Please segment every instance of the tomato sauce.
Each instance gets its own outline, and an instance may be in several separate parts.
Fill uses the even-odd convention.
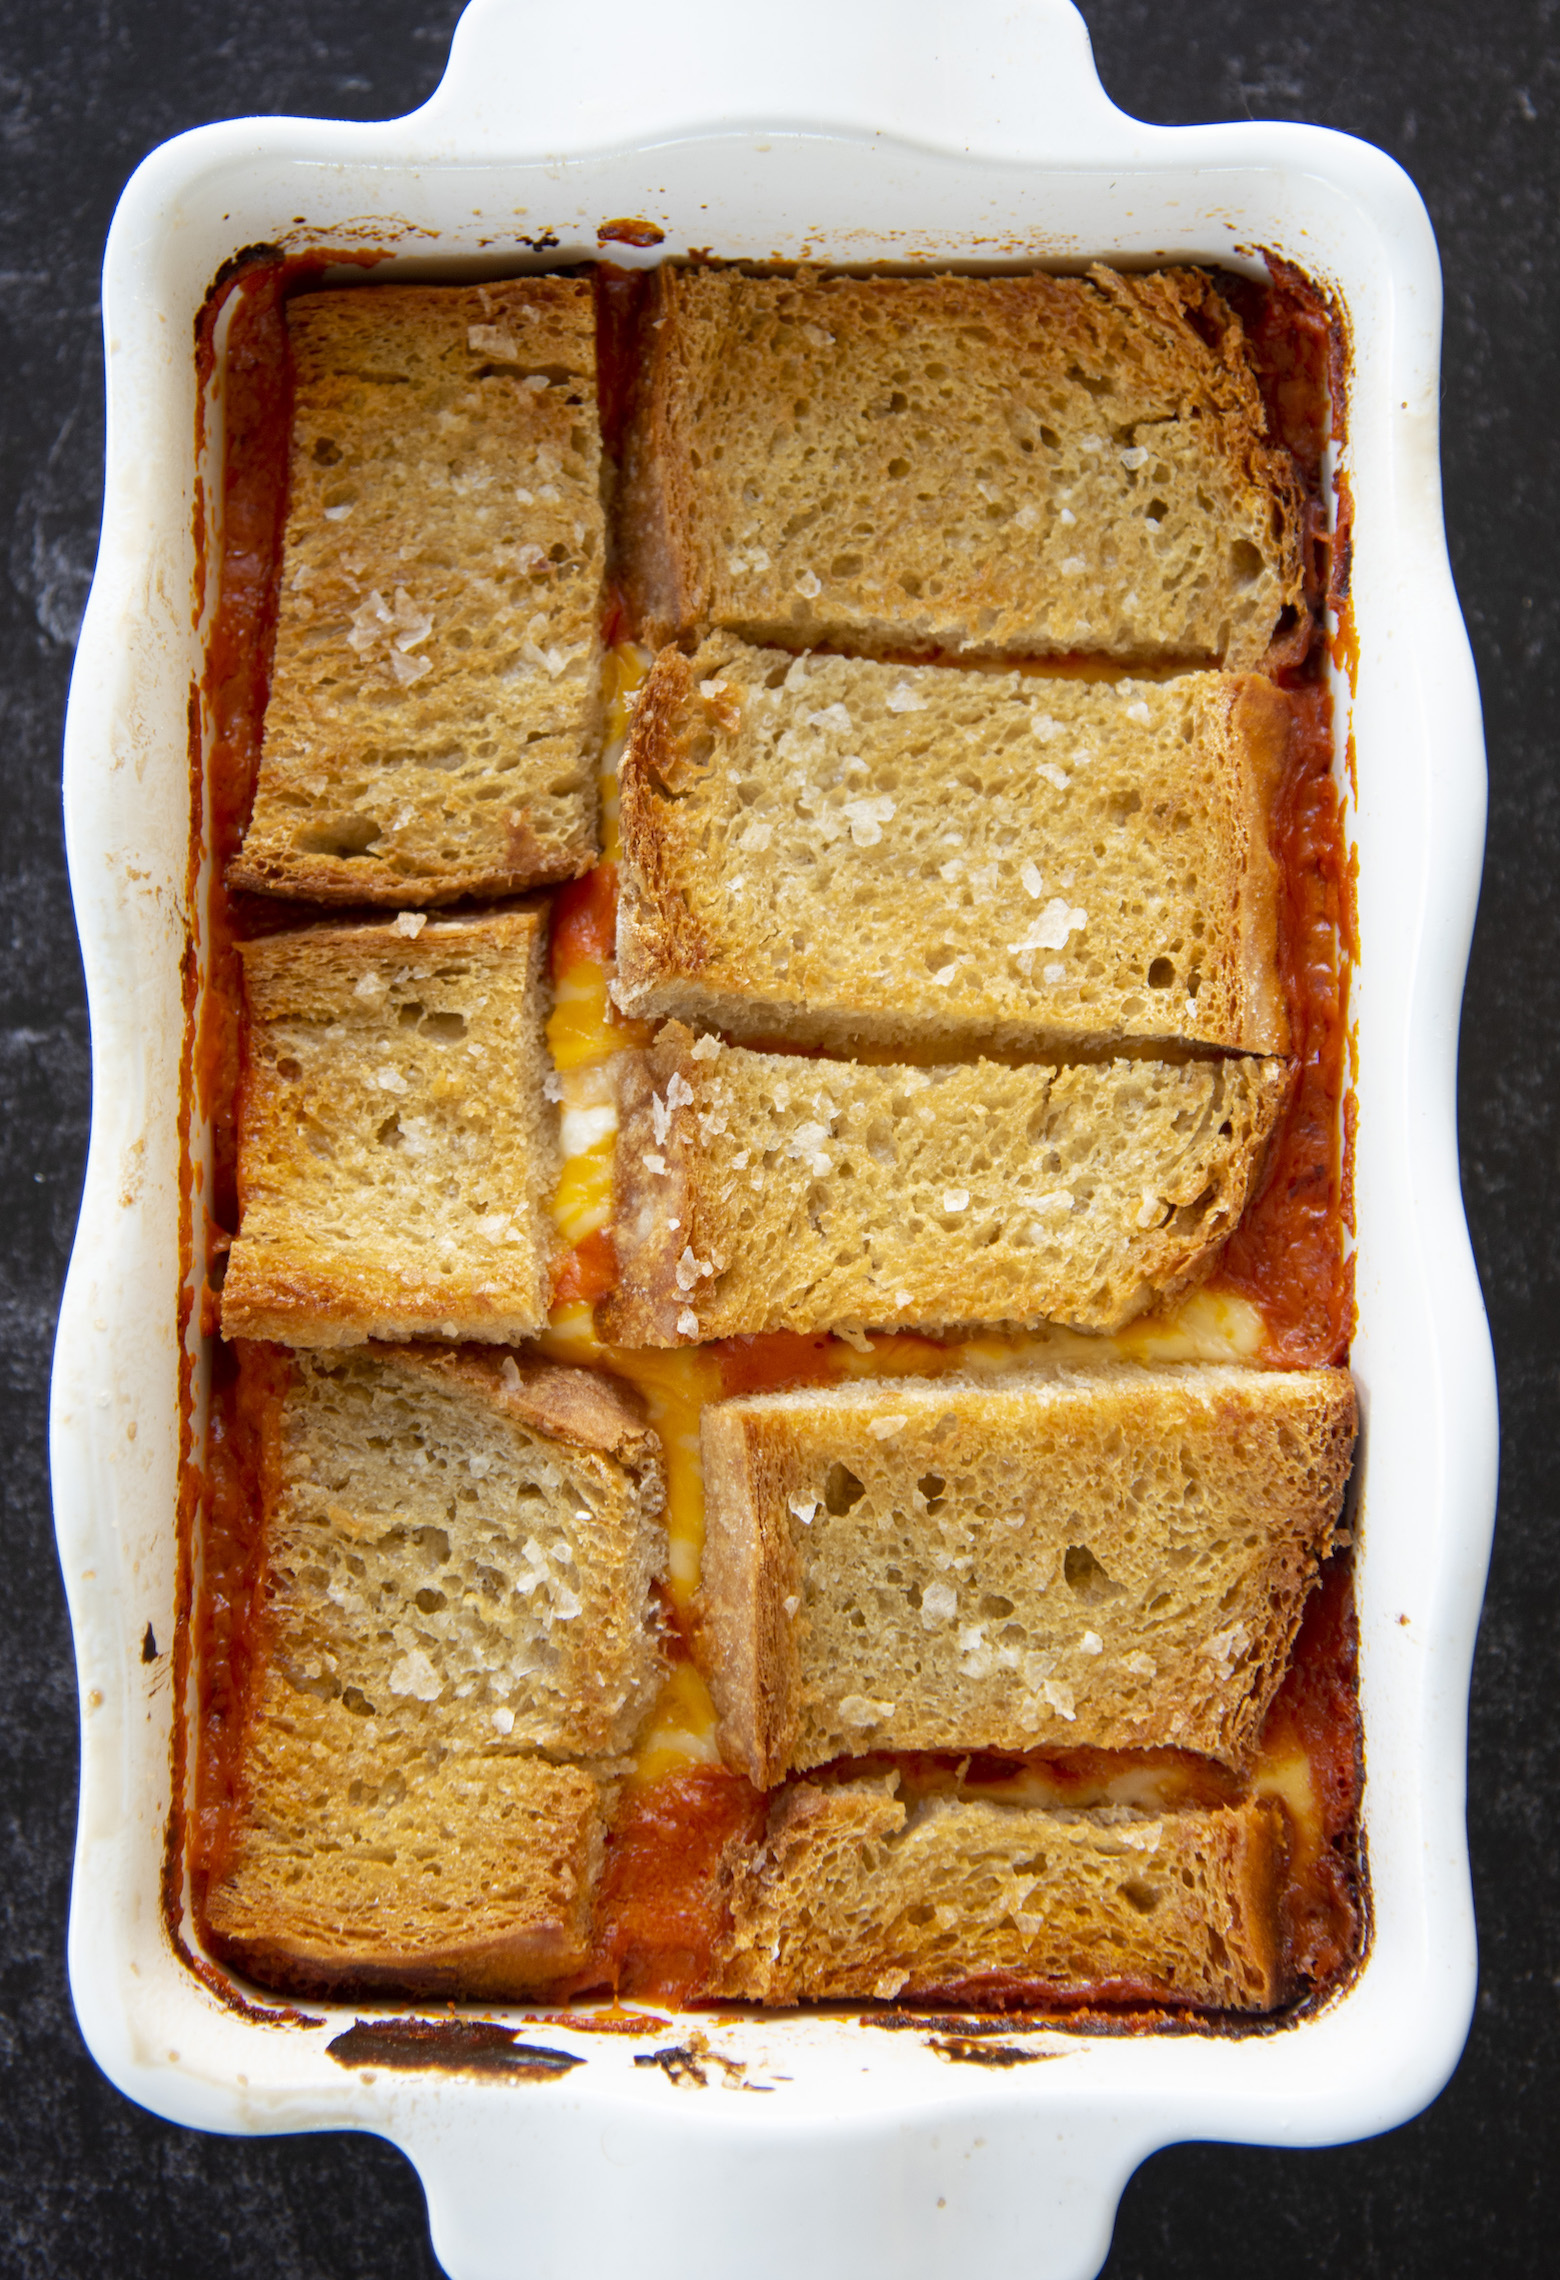
[[[208,1506],[202,1586],[194,1621],[199,1739],[190,1863],[198,1885],[221,1876],[229,1863],[236,1815],[242,1804],[245,1747],[264,1656],[265,1516],[268,1486],[277,1478],[280,1407],[292,1372],[291,1357],[281,1349],[248,1344],[215,1348],[206,1459]]]
[[[552,908],[551,969],[556,982],[572,968],[588,963],[607,964],[614,957],[618,894],[616,865],[605,861],[559,891]]]
[[[718,1877],[722,1859],[733,1843],[756,1841],[762,1830],[767,1801],[745,1778],[723,1767],[709,1766],[668,1775],[644,1788],[628,1790],[610,1837],[598,1904],[595,1952],[579,1987],[606,1986],[616,1993],[680,2003],[695,1998],[708,1982],[725,1922]]]
[[[1331,710],[1325,688],[1316,684],[1296,693],[1289,763],[1278,800],[1274,838],[1281,872],[1279,919],[1280,958],[1291,1016],[1297,1082],[1273,1147],[1266,1184],[1227,1246],[1211,1286],[1252,1300],[1265,1317],[1271,1357],[1291,1367],[1345,1360],[1353,1326],[1352,1263],[1343,1250],[1344,1195],[1352,1180],[1352,1120],[1344,1116],[1348,967],[1342,951],[1347,882],[1341,801],[1332,774]]]
[[[1284,1899],[1290,1965],[1298,1985],[1310,1992],[1325,1988],[1359,1957],[1366,1925],[1366,1901],[1359,1824],[1364,1776],[1363,1738],[1358,1700],[1358,1631],[1354,1600],[1352,1554],[1345,1549],[1326,1564],[1320,1587],[1312,1597],[1287,1673],[1265,1723],[1259,1754],[1275,1761],[1294,1751],[1308,1766],[1315,1816],[1292,1816],[1289,1868]]]

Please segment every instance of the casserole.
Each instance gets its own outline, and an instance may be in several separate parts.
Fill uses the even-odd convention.
[[[1289,127],[1143,129],[1113,110],[1094,81],[1080,20],[1059,0],[1021,10],[802,6],[783,53],[688,0],[662,35],[678,77],[642,86],[635,17],[614,5],[587,64],[542,10],[493,3],[467,12],[440,92],[411,120],[378,127],[271,121],[204,130],[152,156],[125,194],[106,264],[110,445],[103,546],[73,693],[67,745],[67,825],[97,1046],[95,1123],[80,1237],[62,1315],[54,1415],[57,1510],[83,1699],[83,1789],[71,1938],[72,1987],[90,2047],[126,2093],[179,2122],[234,2130],[365,2127],[394,2138],[422,2171],[438,2253],[457,2276],[511,2270],[523,2224],[527,2270],[790,2268],[935,2274],[982,2252],[1080,2276],[1098,2265],[1123,2179],[1154,2146],[1189,2135],[1314,2143],[1403,2120],[1440,2087],[1465,2034],[1474,1977],[1460,1778],[1467,1677],[1493,1501],[1492,1365],[1457,1196],[1452,1116],[1456,1016],[1482,842],[1482,770],[1473,675],[1444,557],[1434,450],[1439,284],[1427,220],[1402,174],[1345,137]],[[654,221],[666,252],[924,263],[1196,259],[1251,266],[1263,246],[1296,262],[1339,298],[1353,341],[1346,471],[1355,503],[1355,674],[1334,695],[1359,760],[1350,820],[1360,865],[1357,1377],[1368,1414],[1359,1593],[1375,1947],[1348,1993],[1288,2031],[1242,2041],[1037,2039],[1055,2063],[981,2072],[904,2035],[826,2017],[705,2023],[716,2058],[636,2065],[682,2036],[545,2037],[586,2063],[534,2084],[387,2069],[383,2042],[346,2067],[326,2052],[353,2014],[279,2025],[224,2008],[175,1957],[162,1928],[160,1875],[169,1790],[181,1362],[177,1316],[181,966],[189,908],[186,719],[202,630],[192,619],[193,318],[219,265],[245,244],[394,248],[393,274],[453,276],[591,257],[603,222],[624,214]],[[671,2222],[645,2241],[648,2193]]]

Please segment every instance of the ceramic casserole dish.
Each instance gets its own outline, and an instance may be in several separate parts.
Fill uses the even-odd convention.
[[[387,125],[258,118],[197,130],[152,154],[124,193],[107,248],[108,471],[101,551],[70,694],[65,814],[94,1035],[94,1118],[82,1217],[61,1316],[52,1401],[55,1511],[80,1673],[82,1783],[69,1947],[74,2000],[92,2054],[124,2093],[176,2123],[234,2133],[362,2128],[397,2143],[422,2175],[437,2254],[456,2280],[589,2274],[930,2279],[984,2262],[1067,2280],[1098,2270],[1124,2180],[1151,2150],[1188,2137],[1303,2146],[1354,2139],[1406,2120],[1439,2090],[1463,2046],[1476,1976],[1463,1795],[1467,1688],[1494,1505],[1496,1430],[1492,1359],[1460,1199],[1453,1110],[1458,1011],[1483,849],[1484,775],[1477,686],[1444,550],[1437,451],[1440,276],[1428,218],[1409,180],[1381,153],[1329,131],[1289,125],[1143,127],[1109,104],[1069,0],[793,0],[782,21],[672,0],[647,51],[641,10],[600,0],[588,37],[538,0],[476,0],[460,23],[444,83],[422,111]],[[625,263],[709,248],[729,258],[972,265],[1216,262],[1259,275],[1264,250],[1299,265],[1345,313],[1349,354],[1346,474],[1354,502],[1354,656],[1333,689],[1347,827],[1358,860],[1356,1377],[1362,1402],[1357,1574],[1373,1943],[1345,1991],[1284,2030],[1242,2037],[1045,2035],[1043,2065],[952,2067],[920,2035],[871,2032],[844,2015],[720,2019],[699,2094],[647,2057],[667,2036],[546,2036],[586,2062],[544,2081],[342,2064],[326,2052],[354,2012],[315,2004],[303,2024],[233,2008],[204,1985],[169,1941],[162,1892],[172,1756],[182,1365],[200,1403],[200,1350],[179,1335],[180,1076],[187,949],[202,883],[190,877],[189,703],[202,669],[194,526],[216,483],[217,419],[197,494],[194,323],[216,271],[243,247],[387,249],[376,276],[465,278],[595,259],[606,217],[647,216],[665,239]]]

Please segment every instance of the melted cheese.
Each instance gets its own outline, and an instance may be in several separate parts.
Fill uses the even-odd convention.
[[[611,1213],[615,1134],[611,1132],[581,1153],[566,1157],[550,1213],[566,1241],[574,1246],[605,1225]]]
[[[593,961],[554,979],[553,1009],[545,1032],[555,1068],[562,1074],[599,1064],[622,1046],[621,1030],[613,1028],[613,1014],[607,996],[607,976],[604,968]]]
[[[1276,1798],[1287,1809],[1295,1834],[1298,1850],[1307,1858],[1319,1852],[1323,1839],[1322,1819],[1311,1760],[1297,1743],[1287,1740],[1281,1748],[1267,1747],[1260,1752],[1252,1777],[1251,1786],[1254,1796]]]
[[[707,1685],[690,1661],[674,1666],[638,1742],[632,1780],[642,1785],[695,1765],[721,1763],[716,1738],[717,1718]]]

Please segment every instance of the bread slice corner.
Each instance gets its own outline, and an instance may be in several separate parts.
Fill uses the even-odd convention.
[[[528,1756],[391,1763],[360,1783],[352,1804],[332,1776],[333,1746],[345,1741],[351,1713],[319,1711],[292,1730],[270,1724],[257,1735],[248,1771],[254,1799],[230,1857],[196,1897],[202,1929],[215,1952],[266,1985],[318,1995],[386,1992],[496,2000],[535,1994],[580,1970],[589,1953],[592,1895],[600,1873],[610,1792],[591,1769]]]

